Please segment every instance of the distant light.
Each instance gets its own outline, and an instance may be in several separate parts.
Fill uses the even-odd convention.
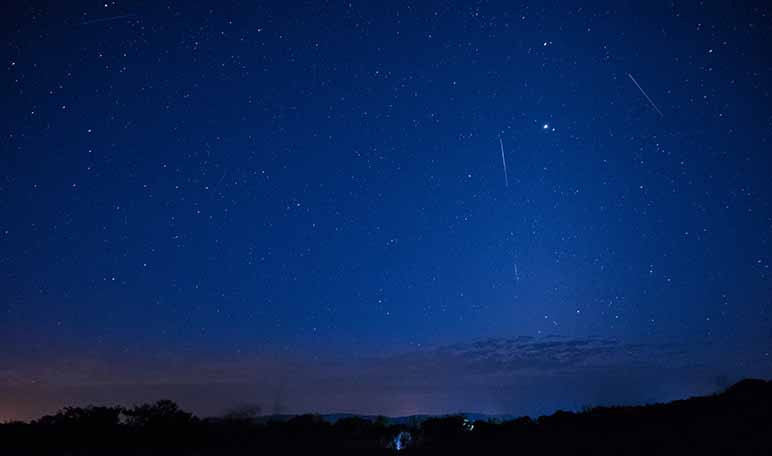
[[[549,125],[548,123],[544,123],[542,128],[545,130],[549,129]]]
[[[412,439],[412,435],[406,431],[401,431],[394,437],[392,441],[390,446],[395,450],[400,451],[406,449]]]
[[[474,430],[474,423],[467,418],[464,418],[463,420],[463,424],[464,430],[468,432]]]

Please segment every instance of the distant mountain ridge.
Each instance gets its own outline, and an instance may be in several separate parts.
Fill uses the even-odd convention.
[[[489,414],[461,412],[457,413],[433,415],[429,414],[420,414],[392,417],[380,415],[375,415],[348,413],[313,414],[326,422],[333,424],[342,419],[357,418],[372,422],[381,421],[387,425],[419,425],[424,421],[430,419],[447,417],[452,416],[462,416],[470,421],[484,421],[501,422],[511,420],[518,417],[514,415],[502,414],[493,415]],[[274,414],[270,415],[265,415],[252,418],[253,423],[262,424],[272,422],[285,422],[297,417],[302,416],[307,414]],[[216,420],[220,418],[213,418]]]
[[[472,422],[477,421],[487,421],[498,423],[509,421],[525,417],[511,414],[489,414],[469,412],[460,412],[444,414],[419,414],[394,417],[379,415],[348,413],[302,414],[276,414],[257,416],[250,420],[257,424],[263,424],[273,422],[285,422],[298,417],[309,415],[318,416],[322,421],[333,424],[342,419],[356,418],[372,422],[380,421],[387,425],[419,426],[425,420],[457,416],[461,416]],[[738,400],[756,400],[761,397],[772,396],[772,382],[760,379],[744,379],[715,394],[706,396],[696,396],[664,403],[654,403],[642,405],[624,406],[603,406],[590,408],[596,410],[665,408],[706,401],[727,399]],[[566,412],[558,409],[555,414],[575,414],[575,412]],[[539,419],[548,419],[551,415],[545,415]],[[212,420],[217,420],[220,418],[208,418]]]

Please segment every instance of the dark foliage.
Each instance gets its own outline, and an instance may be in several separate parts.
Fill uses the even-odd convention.
[[[526,417],[504,422],[479,421],[472,423],[461,416],[425,419],[419,426],[389,425],[387,421],[347,417],[331,423],[316,415],[303,415],[280,421],[262,421],[254,419],[252,409],[220,419],[199,420],[170,401],[132,407],[69,407],[30,423],[8,423],[0,425],[0,443],[9,453],[50,454],[115,454],[119,455],[182,454],[186,455],[304,453],[347,453],[388,454],[400,447],[405,454],[602,454],[648,455],[653,454],[772,454],[772,381],[745,380],[716,395],[648,406],[591,408],[578,413],[560,411],[533,421]]]

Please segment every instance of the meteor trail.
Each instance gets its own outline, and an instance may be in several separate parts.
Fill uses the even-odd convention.
[[[503,146],[503,141],[501,137],[499,138],[500,142],[501,154],[502,161],[505,180],[505,186],[508,187],[508,181],[507,168],[504,151]]]
[[[661,117],[664,117],[663,113],[660,110],[652,100],[637,82],[631,73],[628,73],[629,78],[630,78],[645,97],[656,111]]]
[[[123,15],[107,17],[99,18],[94,19],[85,21],[80,23],[80,25],[87,25],[96,23],[107,22],[122,19],[135,17],[135,14],[126,14],[128,15]]]
[[[213,190],[219,186],[226,176],[228,171],[228,169],[226,168],[223,173],[221,177],[217,182],[212,188],[212,190]]]

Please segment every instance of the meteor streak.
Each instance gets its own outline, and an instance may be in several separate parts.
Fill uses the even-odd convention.
[[[80,23],[80,25],[86,25],[104,22],[108,22],[116,20],[130,18],[135,17],[135,14],[129,14],[125,15],[122,15],[107,17],[93,19],[85,21]]]
[[[500,145],[501,155],[503,167],[505,182],[505,186],[508,187],[508,179],[507,168],[504,151],[503,146],[503,141],[501,137],[499,138],[500,142]]]
[[[646,93],[638,83],[635,79],[631,73],[627,73],[629,77],[641,92],[660,116],[664,117],[663,113],[660,110],[652,100]]]

